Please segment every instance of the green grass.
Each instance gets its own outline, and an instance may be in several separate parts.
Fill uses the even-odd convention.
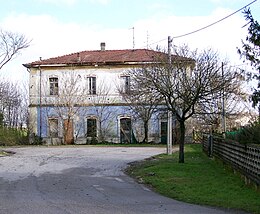
[[[202,152],[201,145],[185,145],[185,164],[178,164],[178,153],[173,154],[172,156],[164,155],[160,155],[137,164],[134,164],[127,169],[127,173],[151,186],[158,192],[164,195],[178,200],[196,204],[215,206],[227,208],[243,210],[255,213],[260,213],[260,193],[253,188],[245,185],[238,174],[234,174],[232,170],[218,161],[210,159]]]
[[[7,155],[6,152],[0,150],[0,158],[2,156],[6,156]]]
[[[19,145],[27,143],[28,139],[27,137],[27,133],[26,131],[13,128],[0,127],[0,146],[10,146]]]

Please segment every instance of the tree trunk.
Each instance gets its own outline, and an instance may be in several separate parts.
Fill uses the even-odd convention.
[[[144,123],[144,136],[145,134],[143,141],[143,143],[148,143],[148,123],[146,120]]]
[[[184,151],[185,135],[185,121],[181,121],[183,120],[179,121],[180,125],[180,135],[179,150],[179,163],[184,163]]]
[[[98,136],[99,142],[103,142],[104,140],[104,136],[102,124],[101,118],[100,117],[99,124],[99,138]]]

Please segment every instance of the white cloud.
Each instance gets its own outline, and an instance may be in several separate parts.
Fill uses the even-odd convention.
[[[78,1],[76,0],[35,0],[33,1],[45,3],[49,3],[58,5],[62,4],[62,5],[66,4],[64,5],[68,5],[70,6],[76,3]]]
[[[71,6],[77,3],[80,3],[80,1],[83,2],[81,1],[89,2],[93,4],[100,4],[104,5],[108,4],[110,0],[34,0],[35,2],[48,3],[58,5],[66,5]]]
[[[96,3],[105,5],[109,3],[109,0],[88,0],[92,3]]]
[[[188,17],[172,16],[164,17],[160,19],[151,19],[141,20],[135,23],[136,35],[136,43],[140,46],[144,46],[146,43],[146,30],[150,31],[149,32],[149,44],[157,41],[163,40],[162,42],[153,44],[153,48],[157,45],[164,46],[166,49],[167,43],[167,35],[172,37],[185,34],[201,28],[210,24],[224,17],[233,12],[233,11],[220,8],[214,11],[210,16],[206,16]],[[241,39],[245,38],[246,30],[242,28],[243,24],[245,23],[243,18],[238,15],[235,15],[211,27],[196,33],[181,38],[177,38],[173,40],[174,45],[184,44],[183,43],[187,44],[193,48],[197,48],[201,49],[206,48],[212,48],[220,52],[223,57],[229,57],[231,61],[236,61],[240,58],[236,52],[236,47],[241,46]]]
[[[75,23],[63,23],[51,16],[47,15],[43,15],[33,16],[25,14],[12,14],[0,22],[0,25],[5,29],[13,29],[24,34],[29,38],[33,39],[30,47],[20,56],[6,66],[5,72],[14,78],[19,79],[26,75],[26,69],[20,64],[30,62],[40,59],[38,57],[47,58],[84,50],[100,49],[100,42],[106,42],[106,49],[131,49],[133,45],[133,31],[127,27],[123,29],[108,29],[101,26],[85,23],[82,25]],[[147,30],[149,35],[148,44],[154,43],[151,47],[155,48],[157,44],[162,47],[167,47],[167,36],[175,36],[192,31],[209,24],[229,14],[231,11],[219,8],[209,16],[189,17],[166,16],[158,18],[154,17],[150,19],[140,20],[134,23],[135,31],[135,48],[146,48],[147,44]],[[228,56],[232,61],[236,61],[240,58],[236,52],[236,47],[241,46],[241,39],[245,38],[246,29],[242,29],[244,22],[244,18],[236,15],[212,27],[195,34],[185,37],[173,40],[174,45],[186,43],[192,48],[204,48],[211,47],[219,51],[224,57]]]

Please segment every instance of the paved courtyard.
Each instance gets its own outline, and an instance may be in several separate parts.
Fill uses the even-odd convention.
[[[9,150],[16,152],[14,156],[0,157],[0,214],[79,214],[83,213],[96,214],[110,214],[167,213],[190,213],[194,214],[199,213],[210,213],[215,214],[228,213],[224,210],[188,204],[180,202],[164,197],[137,183],[131,178],[125,175],[122,170],[127,167],[127,163],[144,159],[151,156],[165,152],[165,148],[137,147],[93,147],[80,146],[76,147],[32,147],[10,148]]]

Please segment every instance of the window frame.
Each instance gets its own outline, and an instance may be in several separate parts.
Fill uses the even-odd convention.
[[[59,119],[57,118],[50,117],[52,118],[48,118],[48,136],[52,138],[56,138],[59,137]],[[55,121],[55,127],[50,126],[54,123],[51,122]]]
[[[86,120],[86,137],[94,137],[94,138],[98,137],[98,121],[97,117],[93,117],[94,116],[90,117],[87,117]],[[93,125],[94,123],[92,123],[92,127],[91,125],[90,127],[88,122],[90,121],[95,121],[95,126]],[[92,129],[90,132],[90,128]]]
[[[88,76],[87,78],[88,94],[91,95],[96,95],[97,93],[97,80],[96,76]]]
[[[59,78],[57,77],[49,77],[49,92],[50,96],[58,96],[59,94]]]
[[[122,75],[120,76],[121,80],[121,89],[123,94],[130,94],[130,90],[132,89],[130,89],[131,85],[130,80],[130,75]]]

